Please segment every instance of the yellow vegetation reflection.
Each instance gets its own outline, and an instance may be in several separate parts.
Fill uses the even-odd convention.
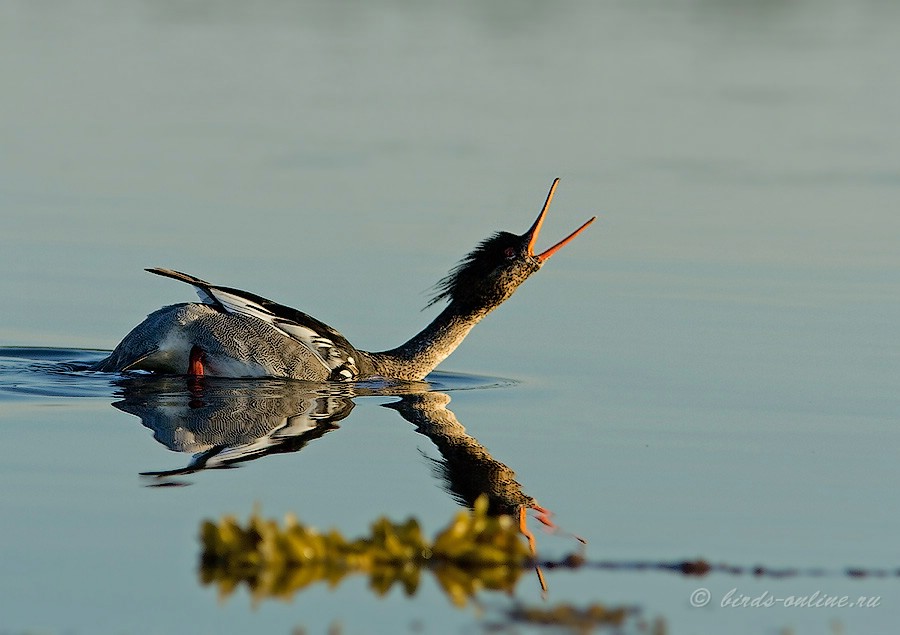
[[[227,597],[243,583],[247,585],[255,601],[270,598],[290,599],[297,591],[320,582],[334,587],[350,574],[368,575],[370,587],[377,594],[384,595],[396,584],[400,584],[408,596],[417,593],[422,570],[431,572],[455,606],[465,606],[480,590],[511,591],[532,559],[517,523],[508,515],[492,516],[488,514],[488,498],[482,495],[476,502],[472,511],[462,511],[429,542],[415,518],[399,524],[382,517],[373,523],[370,536],[349,540],[335,530],[322,533],[301,523],[292,514],[286,517],[283,525],[254,513],[243,526],[229,515],[216,522],[207,520],[202,523],[200,535],[203,550],[199,575],[204,585],[217,585],[220,596]]]

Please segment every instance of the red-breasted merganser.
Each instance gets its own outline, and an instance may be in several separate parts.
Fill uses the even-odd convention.
[[[203,303],[174,304],[157,310],[133,329],[107,358],[94,365],[94,370],[110,372],[140,370],[164,373],[234,377],[282,377],[313,381],[348,381],[376,377],[410,381],[422,379],[456,349],[474,325],[513,294],[514,290],[559,250],[593,222],[595,216],[548,250],[535,254],[534,247],[559,180],[555,178],[540,214],[526,233],[519,235],[501,231],[483,241],[437,284],[437,292],[428,305],[447,300],[449,304],[426,328],[398,348],[379,352],[356,350],[340,332],[300,311],[238,289],[216,286],[188,274],[161,268],[150,268],[148,272],[186,282],[194,286]]]

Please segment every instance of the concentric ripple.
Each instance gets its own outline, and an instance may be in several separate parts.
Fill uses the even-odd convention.
[[[36,347],[0,347],[0,400],[25,400],[41,397],[92,397],[105,398],[114,397],[117,391],[117,381],[122,375],[89,370],[92,364],[104,358],[109,352],[100,350]],[[413,392],[439,391],[443,392],[499,388],[517,385],[517,380],[460,373],[438,371],[429,375],[426,382],[397,382],[385,380],[369,380],[355,383],[348,392],[361,396],[372,395],[401,395]],[[290,382],[294,380],[261,380],[266,382],[277,381]],[[233,380],[243,382],[258,380]]]

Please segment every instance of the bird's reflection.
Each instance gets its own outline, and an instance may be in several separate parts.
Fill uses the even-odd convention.
[[[154,438],[170,450],[192,454],[192,458],[186,466],[171,470],[142,472],[144,476],[167,477],[190,474],[206,469],[223,468],[271,454],[299,451],[309,442],[339,427],[338,422],[349,415],[354,406],[348,386],[306,385],[297,382],[224,380],[171,377],[140,376],[127,378],[119,382],[121,400],[111,404],[118,409],[139,417],[143,425],[153,431]],[[157,484],[171,484],[161,480]]]
[[[144,426],[152,430],[156,440],[171,450],[194,455],[185,467],[170,470],[143,472],[156,478],[155,484],[172,484],[167,478],[185,475],[212,468],[224,468],[272,454],[299,451],[308,443],[339,427],[338,423],[352,413],[355,397],[375,395],[398,396],[399,400],[384,405],[398,413],[432,441],[441,455],[436,467],[451,494],[461,504],[471,507],[480,494],[488,495],[490,514],[521,515],[525,509],[536,509],[542,522],[549,523],[544,510],[523,491],[512,469],[492,456],[485,447],[467,432],[447,406],[451,399],[447,394],[429,391],[428,384],[421,383],[380,386],[372,384],[325,384],[275,380],[238,380],[228,379],[140,376],[119,380],[120,400],[113,403],[116,408],[140,418]]]
[[[522,490],[512,469],[492,456],[462,425],[447,407],[451,399],[447,394],[428,391],[428,385],[420,382],[383,386],[359,384],[306,384],[301,382],[141,376],[123,379],[120,383],[121,400],[112,404],[117,408],[140,418],[144,426],[152,430],[156,440],[172,450],[194,455],[185,467],[163,471],[143,472],[158,485],[185,485],[170,478],[213,468],[224,468],[272,454],[299,451],[309,442],[339,427],[338,423],[350,414],[354,406],[353,397],[373,395],[394,395],[400,399],[383,405],[396,411],[434,444],[442,457],[435,464],[449,492],[460,504],[472,508],[479,497],[486,494],[489,515],[511,515],[518,519],[520,532],[527,538],[532,554],[536,554],[535,538],[527,526],[527,509],[536,510],[538,520],[549,527],[554,527],[547,511]],[[535,567],[542,589],[547,588],[540,567]]]
[[[528,508],[538,511],[542,522],[548,525],[547,511],[540,507],[532,497],[524,493],[521,486],[515,479],[515,472],[505,464],[495,459],[484,446],[468,434],[453,412],[446,407],[450,400],[450,396],[439,392],[424,392],[402,396],[400,400],[384,405],[399,412],[403,418],[416,426],[416,431],[426,436],[434,443],[442,457],[436,463],[437,472],[443,477],[448,491],[461,504],[471,507],[480,495],[487,494],[489,501],[489,513],[496,515],[502,514],[516,515]]]
[[[488,499],[488,513],[492,515],[504,514],[518,517],[520,531],[527,539],[532,553],[536,553],[535,539],[527,526],[526,510],[531,509],[538,513],[537,519],[547,527],[556,528],[549,517],[549,512],[523,491],[521,486],[515,479],[515,472],[505,464],[497,460],[473,437],[468,434],[453,412],[446,407],[451,400],[447,394],[436,392],[424,392],[404,396],[398,401],[384,405],[396,410],[408,421],[416,426],[416,431],[426,436],[434,443],[441,455],[441,460],[436,462],[437,471],[443,478],[449,491],[459,503],[472,508],[479,496],[486,495]],[[535,568],[542,590],[546,591],[546,584],[540,568]]]

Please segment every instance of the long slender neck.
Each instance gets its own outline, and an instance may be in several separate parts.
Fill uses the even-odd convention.
[[[455,350],[474,326],[489,312],[490,308],[471,310],[465,310],[451,303],[424,329],[401,346],[382,352],[365,353],[374,368],[373,374],[385,377],[411,381],[422,379]]]

